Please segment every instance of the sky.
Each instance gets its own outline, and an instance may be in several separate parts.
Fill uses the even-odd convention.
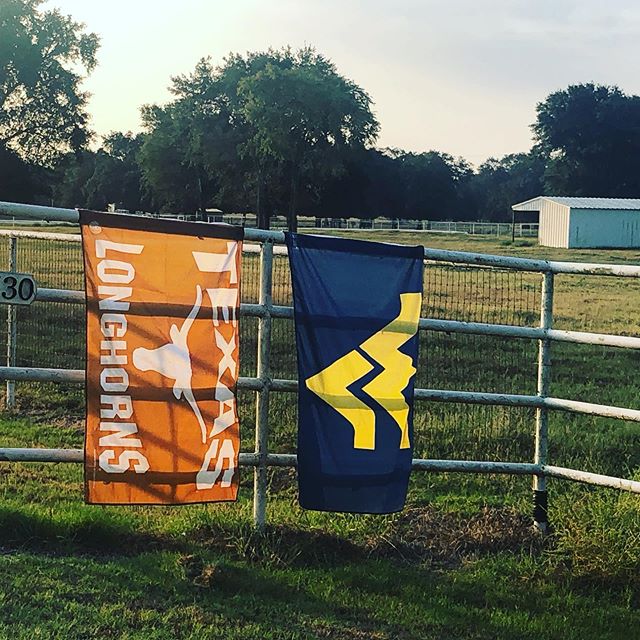
[[[100,36],[99,64],[83,85],[92,95],[89,105],[94,130],[100,135],[113,131],[141,131],[139,107],[149,103],[163,104],[172,98],[167,88],[172,76],[191,73],[200,58],[208,56],[218,65],[229,52],[243,53],[287,46],[312,46],[335,63],[339,72],[368,91],[382,130],[376,146],[394,147],[416,152],[437,150],[464,157],[476,166],[487,158],[528,150],[532,145],[530,125],[535,121],[535,106],[551,92],[572,84],[591,81],[618,86],[628,93],[640,93],[640,74],[636,71],[640,53],[640,3],[632,0],[421,0],[97,0],[48,0],[42,7],[60,9]]]

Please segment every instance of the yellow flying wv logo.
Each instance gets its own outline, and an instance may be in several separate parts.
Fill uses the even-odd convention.
[[[416,334],[420,315],[421,293],[406,293],[400,295],[401,310],[398,316],[382,329],[367,339],[357,348],[337,360],[323,370],[306,380],[306,386],[339,413],[352,425],[354,432],[354,449],[375,450],[375,412],[348,390],[349,386],[369,373],[374,367],[358,350],[363,351],[382,367],[383,371],[362,387],[362,391],[378,403],[396,422],[401,432],[400,449],[409,448],[408,418],[409,408],[402,393],[416,371],[411,358],[398,349]]]

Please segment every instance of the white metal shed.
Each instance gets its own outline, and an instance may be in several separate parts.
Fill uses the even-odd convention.
[[[513,211],[539,211],[539,244],[544,246],[570,248],[617,248],[640,247],[640,199],[597,198],[540,196],[512,206]]]

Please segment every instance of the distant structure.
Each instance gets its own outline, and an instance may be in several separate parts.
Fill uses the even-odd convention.
[[[512,206],[514,221],[518,212],[539,211],[539,244],[543,246],[569,248],[623,248],[640,247],[640,199],[596,198],[540,196]]]

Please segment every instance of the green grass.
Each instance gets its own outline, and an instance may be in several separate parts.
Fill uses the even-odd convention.
[[[220,557],[201,550],[198,556],[164,551],[133,556],[124,564],[117,558],[63,556],[45,557],[28,552],[11,557],[0,570],[6,588],[4,595],[8,602],[0,629],[10,638],[152,638],[272,638],[285,639],[312,638],[379,639],[414,638],[561,638],[572,639],[621,637],[638,623],[625,602],[594,590],[579,594],[562,585],[551,587],[535,575],[523,581],[520,575],[524,562],[502,555],[455,571],[432,571],[414,567],[399,567],[370,559],[347,564],[280,570],[230,561],[221,562]],[[530,610],[523,610],[521,602],[533,595],[537,601]],[[37,625],[33,621],[47,619],[48,623]]]
[[[464,487],[454,475],[414,480],[408,507],[401,515],[375,517],[304,513],[296,507],[290,473],[278,471],[271,476],[270,526],[262,537],[251,531],[250,478],[245,471],[238,504],[176,508],[124,508],[84,506],[80,501],[81,471],[77,465],[18,464],[4,467],[0,503],[0,637],[13,638],[358,638],[622,638],[638,625],[638,561],[624,541],[639,528],[637,504],[612,492],[598,492],[592,504],[583,495],[578,509],[562,510],[562,527],[555,538],[544,541],[532,532],[520,506],[500,497],[498,483]],[[22,440],[51,445],[56,440],[51,430],[3,420],[1,437],[11,443],[14,431],[23,430]],[[59,427],[61,442],[72,445],[77,435],[72,428]]]
[[[414,473],[405,511],[382,517],[303,512],[299,508],[293,470],[271,470],[267,530],[261,537],[251,530],[251,471],[243,470],[238,504],[167,508],[86,506],[82,502],[82,474],[79,465],[0,464],[0,638],[343,638],[349,640],[411,638],[630,638],[640,622],[640,506],[637,496],[550,480],[550,513],[554,534],[542,540],[530,527],[530,478]],[[534,411],[508,408],[419,403],[415,415],[415,454],[420,457],[532,461]],[[431,333],[422,334],[418,386],[516,393],[535,393],[536,342]],[[539,274],[487,273],[458,267],[431,266],[426,269],[424,314],[434,317],[533,325],[538,322]],[[550,420],[550,462],[626,477],[640,477],[640,424],[555,412]],[[640,408],[636,352],[554,343],[552,392],[555,396]],[[0,415],[0,446],[81,447],[83,391],[71,385],[18,384],[18,413]],[[566,328],[640,334],[640,297],[634,280],[566,276],[556,279],[556,325]],[[83,314],[79,306],[36,304],[20,312],[19,365],[82,368]],[[577,252],[539,248],[529,241],[510,242],[476,237],[375,232],[368,237],[386,241],[423,242],[435,247],[530,257],[609,262],[640,262],[638,251]],[[42,286],[81,288],[78,247],[21,240],[20,266],[36,275]],[[297,411],[293,394],[272,394],[270,450],[294,452]],[[275,320],[272,358],[275,378],[295,376],[292,323]],[[255,375],[255,319],[241,322],[241,375]],[[245,391],[239,396],[243,450],[253,448],[254,395]],[[288,305],[291,293],[286,260],[275,260],[274,302]],[[257,260],[244,259],[243,299],[254,302],[257,292]]]

